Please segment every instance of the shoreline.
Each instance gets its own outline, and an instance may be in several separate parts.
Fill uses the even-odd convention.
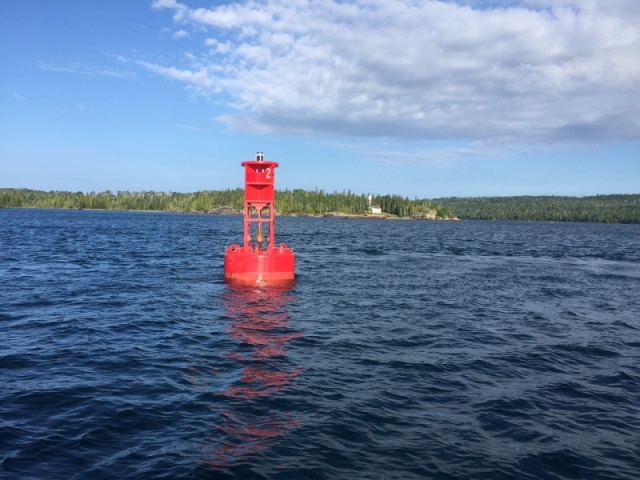
[[[50,210],[73,211],[94,211],[117,212],[152,213],[186,214],[197,215],[234,215],[243,216],[243,211],[225,207],[220,207],[206,211],[182,211],[160,210],[117,209],[85,208],[77,208],[26,206],[0,206],[0,208],[7,209],[31,209]],[[275,212],[276,217],[326,218],[337,219],[395,220],[416,221],[460,221],[458,217],[448,218],[429,218],[407,217],[400,217],[389,214],[348,214],[337,212],[329,212],[321,214],[283,214]]]

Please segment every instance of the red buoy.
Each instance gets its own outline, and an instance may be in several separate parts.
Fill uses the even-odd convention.
[[[224,277],[227,282],[256,284],[265,283],[276,283],[293,280],[295,276],[294,269],[295,260],[293,250],[283,243],[278,246],[275,245],[275,190],[274,186],[276,162],[264,160],[263,152],[258,152],[255,161],[246,161],[241,164],[245,169],[244,233],[244,245],[234,244],[225,249],[224,264]]]

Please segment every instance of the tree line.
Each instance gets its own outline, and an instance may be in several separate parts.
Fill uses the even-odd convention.
[[[143,191],[139,192],[121,191],[90,192],[44,191],[25,189],[0,189],[0,207],[16,207],[82,209],[129,210],[205,213],[223,210],[227,211],[242,212],[244,203],[244,190],[240,188],[215,191],[202,191],[190,193]],[[298,189],[290,190],[276,190],[276,208],[278,214],[289,215],[323,215],[329,213],[339,213],[349,215],[361,215],[369,212],[369,195],[354,193],[350,191],[329,193],[317,189],[313,191]],[[380,207],[384,214],[402,217],[424,217],[445,219],[455,217],[450,209],[430,200],[413,200],[397,195],[372,195],[371,205]]]
[[[640,194],[601,195],[581,197],[557,196],[521,196],[499,197],[460,197],[440,198],[436,201],[451,209],[460,219],[471,220],[509,220],[532,221],[580,222],[603,223],[640,223]]]
[[[451,197],[432,200],[424,199],[411,199],[397,195],[372,195],[371,205],[380,207],[383,214],[404,217],[445,219],[458,217],[462,220],[503,220],[614,223],[640,223],[640,194],[584,196],[583,197],[551,196],[467,197]],[[244,201],[244,189],[238,188],[223,190],[188,193],[144,191],[92,192],[44,191],[24,189],[0,189],[0,207],[66,208],[73,209],[138,210],[203,213],[219,211],[242,212]],[[321,190],[276,190],[276,208],[279,215],[323,215],[329,213],[339,213],[349,215],[362,215],[369,211],[369,196],[348,191],[328,193]]]

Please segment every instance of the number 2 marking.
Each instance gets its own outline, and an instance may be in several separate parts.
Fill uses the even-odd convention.
[[[270,167],[266,169],[266,179],[270,179],[271,177],[271,169]]]

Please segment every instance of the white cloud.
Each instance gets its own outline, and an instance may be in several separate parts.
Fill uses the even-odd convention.
[[[152,4],[152,8],[157,9],[174,9],[174,18],[173,16],[174,21],[179,22],[183,20],[185,16],[188,9],[185,5],[179,3],[175,0],[155,0]]]
[[[39,62],[39,68],[44,71],[52,72],[57,73],[77,73],[81,71],[79,63],[75,62],[65,65],[59,65],[43,62]]]
[[[110,68],[106,68],[86,67],[77,62],[73,62],[65,65],[61,65],[43,62],[39,62],[39,68],[44,71],[56,73],[67,73],[78,74],[91,77],[98,77],[103,76],[120,78],[125,79],[135,77],[135,73],[130,71],[114,70]],[[116,57],[119,61],[123,61],[122,57]]]
[[[174,11],[174,21],[184,29],[191,29],[193,39],[205,34],[196,47],[203,50],[183,66],[163,66],[147,62],[138,63],[156,73],[185,82],[205,94],[224,92],[234,99],[235,114],[225,120],[238,128],[291,133],[375,136],[428,140],[459,139],[474,141],[492,139],[514,144],[636,140],[640,139],[640,3],[635,0],[524,0],[464,1],[360,0],[353,2],[293,0],[252,0],[209,8],[193,8],[173,0],[156,0],[152,7]]]
[[[210,78],[210,74],[206,69],[202,68],[200,70],[194,71],[186,69],[181,69],[174,67],[167,67],[159,66],[148,62],[140,61],[137,64],[153,72],[167,77],[176,80],[182,81],[201,90],[208,90],[213,88],[215,82]]]
[[[174,33],[172,36],[175,39],[180,39],[185,38],[189,36],[189,33],[186,31],[181,29]]]

